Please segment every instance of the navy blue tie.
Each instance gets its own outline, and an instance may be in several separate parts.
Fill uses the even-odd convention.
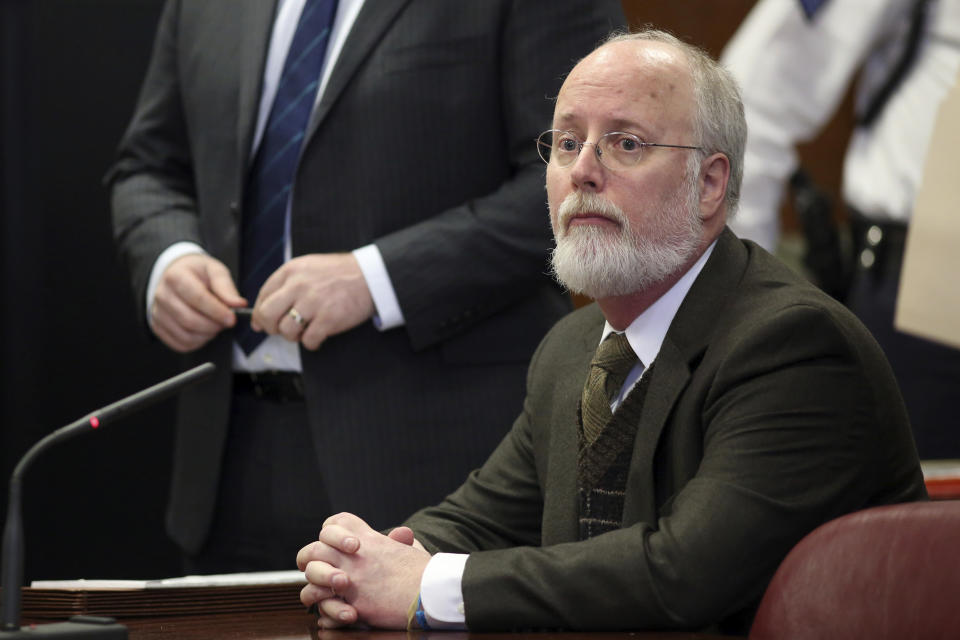
[[[244,203],[241,245],[240,292],[252,305],[266,279],[283,264],[284,252],[284,224],[287,206],[303,141],[316,96],[321,72],[338,0],[306,0],[303,10],[286,58],[271,111],[251,169]],[[249,354],[266,338],[265,334],[252,331],[247,320],[237,324],[237,340],[245,353]]]
[[[808,20],[808,21],[813,20],[814,16],[821,7],[826,4],[827,0],[800,0],[800,3]]]

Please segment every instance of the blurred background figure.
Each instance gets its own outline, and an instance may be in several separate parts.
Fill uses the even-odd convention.
[[[814,278],[830,293],[844,300],[871,330],[890,360],[907,404],[921,458],[960,458],[960,427],[954,415],[955,396],[960,384],[960,351],[896,331],[893,320],[905,239],[938,109],[956,79],[960,65],[960,0],[760,0],[725,48],[723,60],[742,84],[749,130],[740,210],[732,223],[735,232],[773,250],[780,240],[780,206],[789,180],[797,193],[797,205],[808,244],[807,264]],[[795,146],[814,137],[829,120],[855,80],[856,125],[844,156],[842,194],[848,227],[834,228],[829,205],[799,168]]]

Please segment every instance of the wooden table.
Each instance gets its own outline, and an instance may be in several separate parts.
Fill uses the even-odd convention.
[[[727,636],[682,632],[551,632],[486,634],[453,631],[421,632],[345,630],[327,631],[318,629],[314,615],[303,612],[237,614],[221,614],[202,616],[121,620],[128,629],[130,640],[174,639],[179,640],[214,640],[218,639],[245,640],[422,640],[428,639],[439,640],[716,640]]]

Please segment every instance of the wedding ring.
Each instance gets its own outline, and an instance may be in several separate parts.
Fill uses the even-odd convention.
[[[287,313],[298,325],[302,327],[306,324],[306,320],[304,318],[295,308],[291,307]]]

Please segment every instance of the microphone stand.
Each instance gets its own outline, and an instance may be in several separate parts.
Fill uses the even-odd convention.
[[[21,599],[24,546],[21,513],[21,479],[26,469],[40,453],[55,444],[92,429],[97,429],[103,424],[166,398],[185,386],[208,376],[215,370],[215,366],[208,362],[113,403],[49,434],[31,447],[16,465],[10,479],[8,507],[3,539],[2,554],[2,606],[0,610],[0,639],[49,637],[66,638],[127,638],[126,628],[115,623],[113,619],[93,616],[76,616],[69,622],[20,627]]]

